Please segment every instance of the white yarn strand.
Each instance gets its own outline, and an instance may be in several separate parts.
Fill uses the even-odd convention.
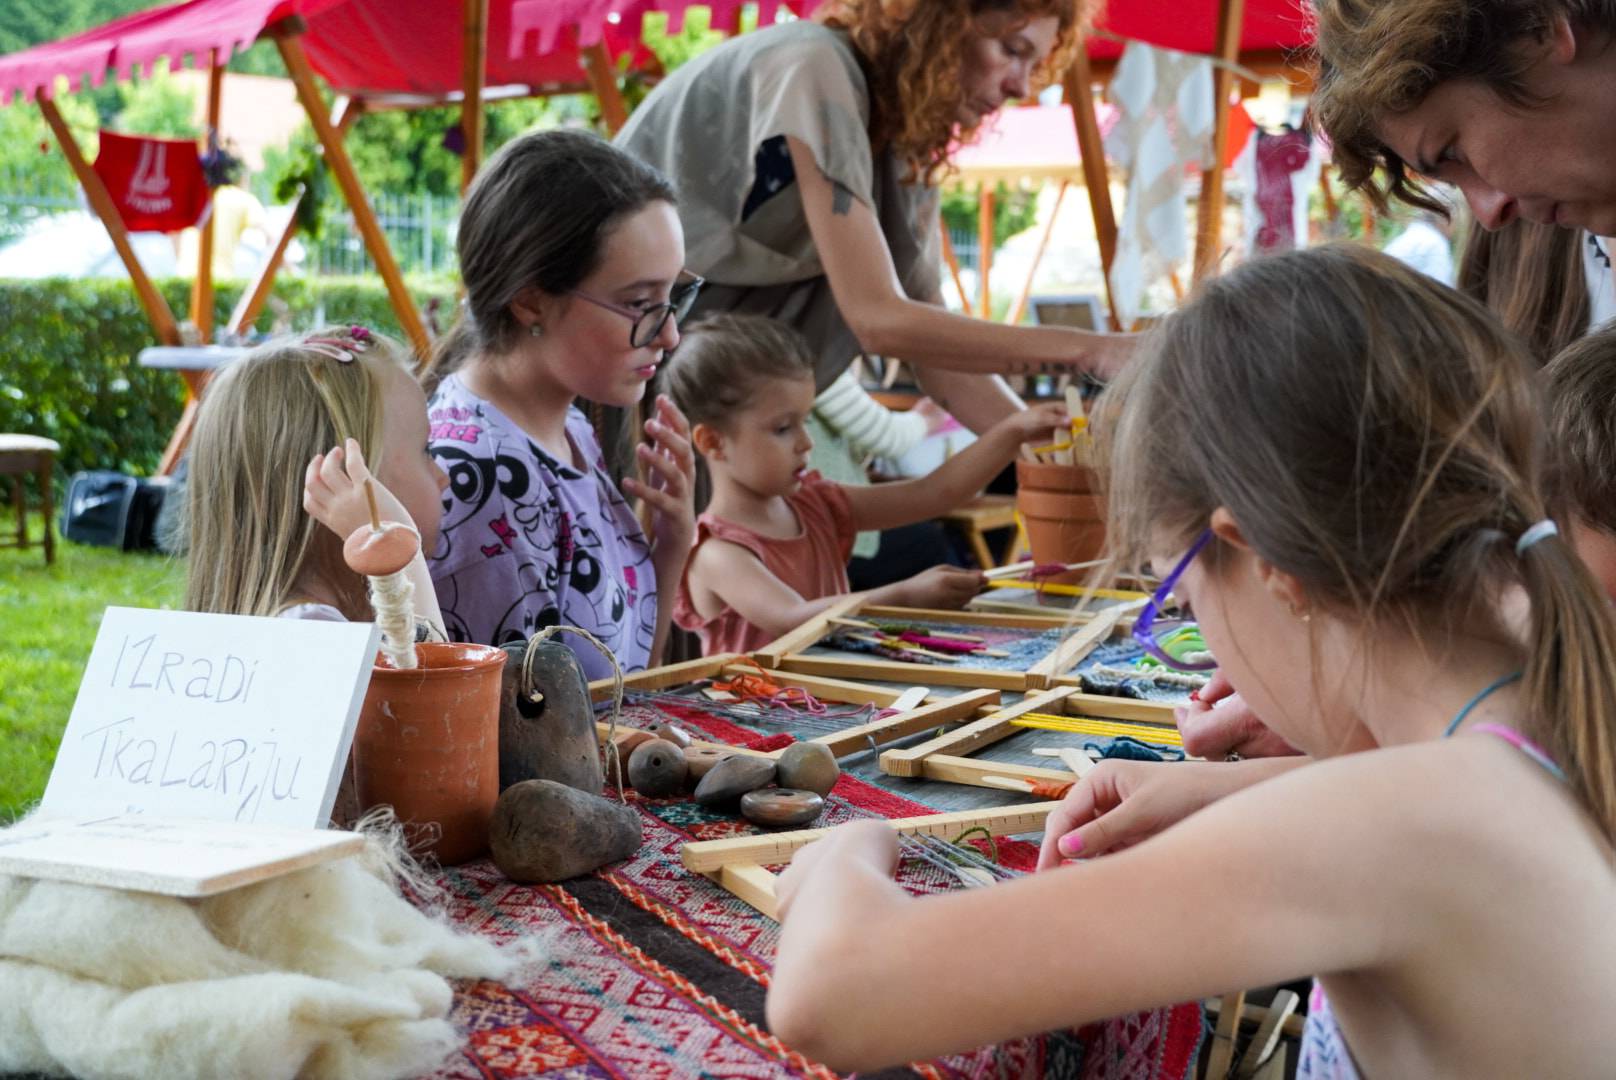
[[[393,574],[370,577],[371,599],[383,637],[382,650],[395,668],[403,670],[415,669],[418,665],[415,647],[415,624],[413,608],[414,585],[402,570]]]

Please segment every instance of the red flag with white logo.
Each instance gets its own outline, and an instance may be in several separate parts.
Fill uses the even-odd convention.
[[[198,144],[191,140],[176,140],[126,135],[104,130],[100,132],[100,148],[93,166],[112,198],[125,225],[131,231],[177,231],[196,224],[206,208],[210,195],[201,165]]]

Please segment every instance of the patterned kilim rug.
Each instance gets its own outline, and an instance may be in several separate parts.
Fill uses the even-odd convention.
[[[777,925],[679,862],[681,843],[760,831],[742,820],[678,800],[644,800],[629,794],[643,818],[645,840],[635,858],[557,887],[511,884],[486,860],[448,870],[441,877],[448,914],[460,928],[500,941],[527,934],[549,934],[549,965],[505,984],[483,981],[457,988],[452,1018],[468,1037],[465,1049],[435,1080],[543,1077],[552,1080],[608,1078],[832,1077],[837,1074],[793,1051],[768,1034],[763,1004],[778,936]],[[1091,1080],[1178,1080],[1191,1076],[1204,1027],[1199,1005],[1185,1004],[1067,1032],[1053,1033],[886,1073],[881,1076],[964,1077],[1079,1077]],[[862,817],[904,817],[933,811],[844,775],[828,800],[822,825]],[[913,892],[948,888],[946,872],[922,861],[904,862],[898,879]],[[1028,843],[999,842],[1000,862],[1015,869],[1031,870],[1037,853]],[[736,743],[757,736],[735,729]]]

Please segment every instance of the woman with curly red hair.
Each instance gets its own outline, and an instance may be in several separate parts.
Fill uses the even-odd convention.
[[[689,268],[708,280],[693,314],[728,312],[771,315],[803,333],[816,353],[816,385],[823,390],[861,352],[897,357],[914,364],[926,391],[978,432],[1021,405],[995,374],[1079,371],[1107,375],[1128,355],[1128,341],[1053,327],[1010,327],[946,312],[940,304],[937,182],[949,167],[949,152],[1011,98],[1022,98],[1065,68],[1088,14],[1089,0],[842,0],[817,20],[778,25],[737,37],[689,62],[658,86],[634,113],[616,142],[670,177],[679,191]]]

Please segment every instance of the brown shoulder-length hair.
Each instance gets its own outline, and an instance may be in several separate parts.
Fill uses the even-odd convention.
[[[1047,85],[1065,73],[1094,6],[1093,0],[840,0],[819,17],[828,27],[846,30],[866,64],[871,106],[871,141],[876,148],[889,147],[908,168],[907,180],[933,184],[949,166],[949,150],[956,141],[968,141],[980,125],[960,126],[957,115],[964,98],[961,74],[966,45],[973,33],[985,32],[984,20],[1009,16],[1012,25],[1052,15],[1059,23],[1054,48],[1033,76],[1036,88]]]
[[[1318,67],[1310,111],[1316,126],[1330,138],[1333,158],[1348,189],[1363,191],[1382,212],[1393,199],[1440,212],[1446,212],[1404,162],[1375,132],[1382,117],[1414,109],[1438,84],[1458,79],[1479,80],[1512,106],[1527,107],[1535,103],[1523,80],[1533,58],[1529,44],[1546,42],[1559,18],[1582,31],[1616,32],[1616,0],[1313,0]]]

